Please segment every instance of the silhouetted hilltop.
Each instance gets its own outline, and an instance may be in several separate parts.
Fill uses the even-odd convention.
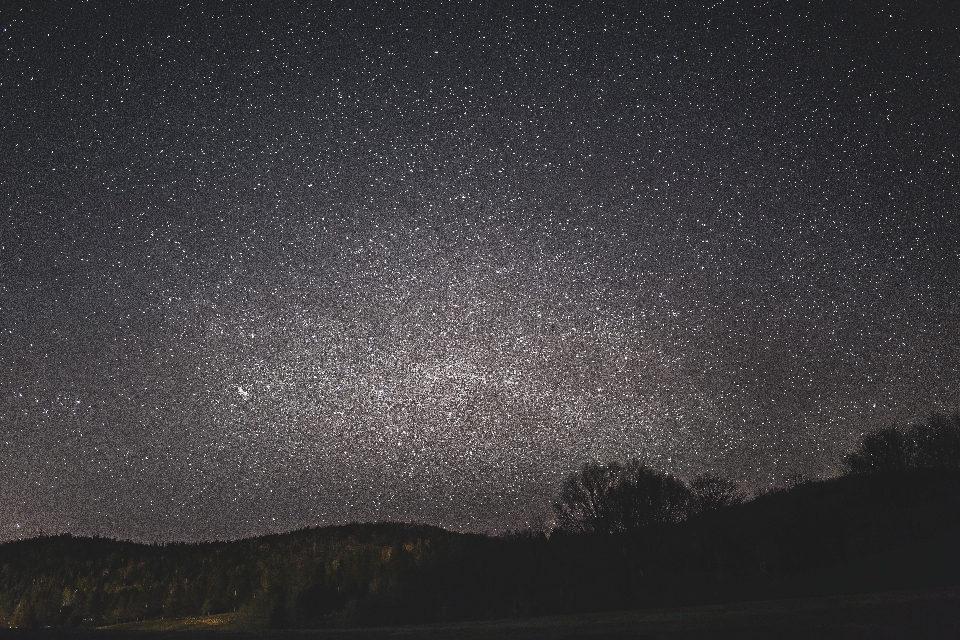
[[[501,538],[453,533],[434,527],[399,524],[363,524],[313,529],[232,542],[154,546],[119,541],[58,536],[0,544],[0,623],[11,626],[96,626],[141,620],[230,613],[242,627],[314,627],[397,624],[638,608],[668,604],[686,604],[960,584],[960,472],[953,468],[851,476],[800,485],[690,517],[685,521],[650,525],[629,533],[579,535],[558,531],[550,537],[535,533]]]
[[[828,594],[958,583],[960,574],[960,472],[953,470],[918,470],[909,472],[851,476],[805,484],[759,497],[747,503],[696,516],[676,526],[647,531],[634,542],[653,550],[642,563],[658,573],[658,594],[662,601],[705,601],[799,595]]]

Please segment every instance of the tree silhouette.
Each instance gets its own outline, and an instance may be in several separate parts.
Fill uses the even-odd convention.
[[[554,507],[557,529],[577,533],[613,533],[634,530],[653,523],[676,522],[685,518],[690,512],[693,505],[692,494],[683,482],[668,474],[657,473],[636,459],[623,464],[615,461],[604,465],[594,462],[586,463],[579,472],[571,474],[564,483]]]
[[[844,456],[843,462],[848,473],[855,474],[886,472],[895,472],[919,468],[960,468],[960,412],[950,415],[934,414],[924,423],[902,430],[893,427],[880,429],[865,435],[856,450]]]
[[[914,465],[918,467],[933,468],[955,468],[960,467],[960,413],[955,413],[951,415],[935,414],[931,415],[926,423],[913,428],[911,434],[915,444],[915,450]]]
[[[577,533],[609,532],[613,529],[617,520],[613,503],[612,490],[623,471],[623,466],[615,462],[604,465],[594,462],[589,462],[584,464],[580,472],[571,474],[563,484],[558,499],[554,504],[557,528],[561,530]]]
[[[861,473],[892,472],[902,471],[913,466],[913,450],[912,443],[903,432],[895,428],[884,428],[869,433],[864,436],[858,449],[844,457],[844,463],[850,473],[857,474]]]
[[[736,483],[710,473],[706,473],[697,476],[691,484],[691,488],[695,510],[701,512],[711,511],[741,503],[745,500],[745,496]]]

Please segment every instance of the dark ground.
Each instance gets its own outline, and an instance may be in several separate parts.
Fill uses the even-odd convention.
[[[0,630],[1,640],[38,640],[51,638],[119,640],[129,638],[154,640],[214,638],[218,640],[250,639],[254,638],[346,640],[384,640],[388,638],[467,639],[606,638],[819,638],[960,638],[960,587],[942,588],[860,595],[750,602],[730,605],[661,609],[633,612],[547,617],[455,624],[371,629],[262,631],[239,632],[215,631],[47,630]]]

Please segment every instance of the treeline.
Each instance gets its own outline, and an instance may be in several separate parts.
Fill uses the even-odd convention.
[[[428,569],[432,559],[452,554],[456,547],[481,536],[462,536],[438,528],[397,524],[374,524],[322,528],[232,542],[189,544],[147,545],[99,538],[45,537],[0,545],[0,620],[8,626],[98,626],[156,618],[169,618],[237,612],[253,627],[309,623],[334,626],[364,619],[365,612],[356,612],[363,601],[411,570]]]
[[[617,461],[604,464],[594,462],[586,463],[578,473],[571,474],[564,483],[557,501],[553,503],[556,530],[569,533],[586,534],[613,534],[638,530],[653,524],[679,522],[694,515],[742,503],[746,497],[736,484],[724,478],[710,474],[699,475],[689,484],[669,474],[658,472],[635,459],[623,464]]]
[[[0,624],[7,626],[98,626],[149,619],[231,613],[242,627],[314,627],[390,625],[621,609],[952,584],[960,580],[960,465],[942,456],[928,468],[918,468],[923,445],[960,431],[960,418],[936,419],[904,433],[901,450],[909,452],[910,466],[851,466],[849,475],[827,481],[807,483],[747,500],[734,484],[709,475],[686,482],[651,470],[638,462],[587,465],[567,479],[556,501],[558,528],[548,537],[539,531],[500,537],[457,534],[432,527],[397,524],[348,525],[226,543],[151,545],[64,536],[40,538],[0,545]],[[876,460],[877,438],[870,433],[845,460]]]
[[[656,471],[635,458],[624,464],[618,461],[602,464],[591,461],[566,479],[553,506],[556,530],[582,534],[602,533],[611,534],[634,531],[656,524],[679,522],[696,515],[740,504],[745,501],[745,494],[734,482],[712,474],[699,475],[688,483],[670,474]],[[846,475],[889,473],[923,469],[960,469],[960,412],[951,415],[933,414],[927,421],[905,429],[883,428],[864,435],[856,449],[842,457]]]
[[[927,421],[905,429],[889,428],[880,429],[865,435],[857,449],[845,456],[843,461],[847,472],[855,474],[890,472],[897,472],[912,469],[935,468],[960,468],[960,412],[949,415],[934,414]]]

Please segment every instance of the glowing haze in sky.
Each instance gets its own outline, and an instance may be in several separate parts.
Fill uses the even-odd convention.
[[[711,470],[755,487],[838,473],[840,456],[866,431],[957,408],[960,383],[960,36],[951,16],[933,3],[781,2],[652,3],[648,2],[533,3],[243,3],[127,3],[119,8],[63,2],[55,12],[28,3],[2,13],[0,93],[0,540],[56,532],[153,540],[231,538],[348,521],[403,520],[483,532],[549,524],[549,502],[565,475],[587,461],[638,458],[684,477]]]

